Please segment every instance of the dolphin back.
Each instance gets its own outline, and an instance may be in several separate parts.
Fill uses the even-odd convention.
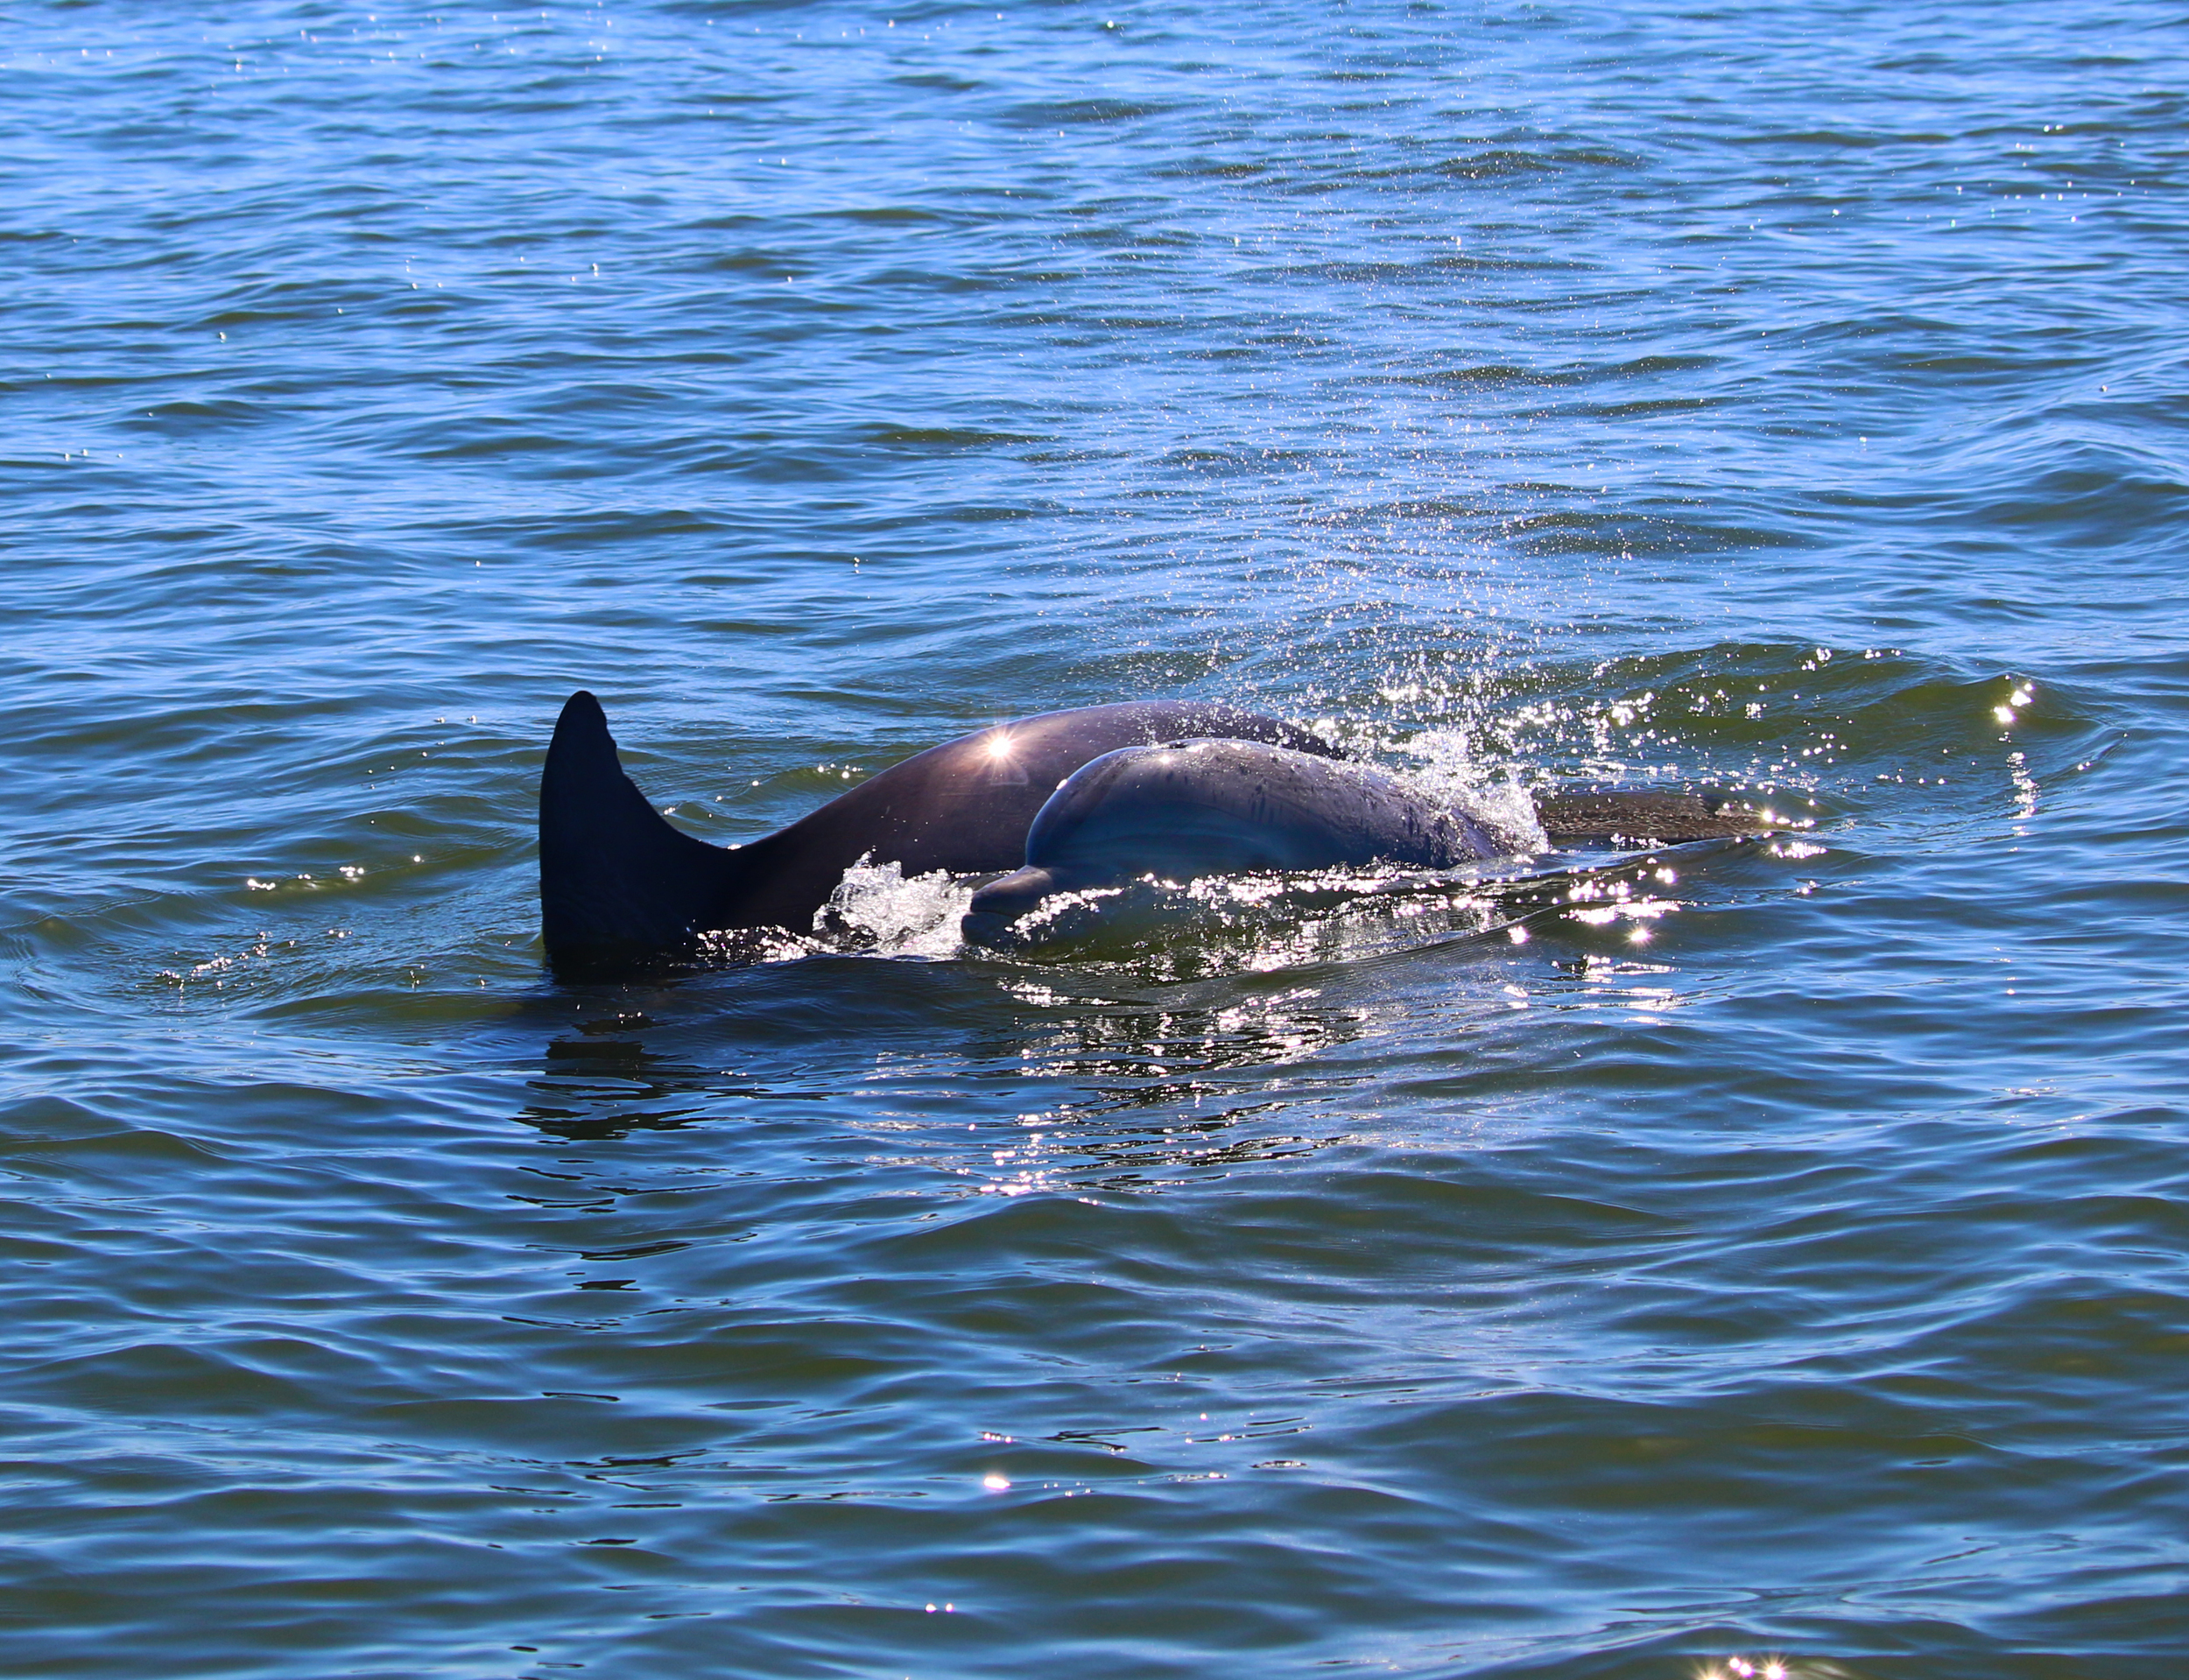
[[[1334,754],[1336,749],[1287,722],[1213,702],[1137,702],[1054,712],[975,732],[893,765],[779,832],[733,849],[713,846],[674,829],[623,772],[600,703],[582,690],[565,704],[550,745],[539,789],[541,920],[548,959],[560,974],[609,974],[690,947],[700,934],[728,930],[774,928],[806,932],[849,868],[862,860],[898,864],[907,875],[937,870],[969,874],[1007,872],[1023,861],[1028,827],[1052,791],[1089,761],[1122,746],[1214,733],[1283,743],[1297,756]]]

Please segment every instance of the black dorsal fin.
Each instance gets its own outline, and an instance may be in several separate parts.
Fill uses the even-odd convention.
[[[557,966],[619,960],[674,949],[716,924],[738,873],[734,853],[688,836],[672,826],[624,774],[601,705],[591,692],[578,691],[564,705],[543,768],[538,806],[542,924],[547,955]]]

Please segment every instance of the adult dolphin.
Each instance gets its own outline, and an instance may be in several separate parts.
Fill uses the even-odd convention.
[[[1112,705],[1052,713],[973,733],[892,766],[775,834],[738,847],[714,847],[673,828],[623,773],[603,712],[593,694],[580,690],[564,706],[549,748],[540,787],[539,839],[543,932],[549,959],[560,970],[609,968],[674,951],[708,931],[763,927],[806,931],[848,868],[865,856],[901,865],[907,875],[940,870],[968,875],[1010,871],[1024,861],[1027,830],[1052,791],[1084,764],[1117,749],[1187,736],[1219,735],[1332,757],[1337,750],[1297,726],[1221,704],[1174,700]]]
[[[895,764],[778,833],[743,847],[718,847],[674,829],[624,774],[599,702],[581,690],[565,704],[550,745],[539,792],[541,914],[548,958],[560,973],[609,973],[690,948],[702,933],[742,929],[808,930],[848,868],[868,855],[913,873],[1024,874],[1037,850],[1079,881],[1189,865],[1197,869],[1311,867],[1379,860],[1447,863],[1489,854],[1488,840],[1467,820],[1362,766],[1334,763],[1339,750],[1295,725],[1221,704],[1174,700],[1112,705],[1052,713],[976,732]],[[1538,819],[1557,844],[1611,840],[1652,844],[1757,833],[1781,823],[1723,795],[1593,789],[1536,796]],[[1193,798],[1227,814],[1202,830],[1190,857],[1157,849],[1149,812],[1165,795],[1198,787]],[[1010,915],[1065,882],[1018,879],[981,908]],[[1185,780],[1123,750],[1183,742],[1188,765]],[[1300,797],[1256,806],[1273,771]],[[1058,809],[1038,844],[1029,834],[1055,795]],[[1402,841],[1411,826],[1428,838],[1419,860]]]

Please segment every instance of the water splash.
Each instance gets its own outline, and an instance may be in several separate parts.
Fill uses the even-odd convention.
[[[1405,778],[1434,797],[1459,809],[1482,828],[1504,855],[1532,855],[1550,849],[1550,841],[1527,790],[1516,779],[1511,765],[1488,763],[1478,755],[1469,734],[1453,727],[1427,728],[1398,749],[1417,762],[1405,771]]]
[[[899,863],[873,864],[869,854],[848,870],[827,904],[814,916],[814,931],[837,948],[884,956],[937,959],[955,956],[963,947],[959,927],[975,891],[975,881],[938,871],[906,878]]]

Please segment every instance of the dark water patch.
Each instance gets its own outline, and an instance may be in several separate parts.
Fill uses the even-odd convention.
[[[905,87],[946,93],[971,93],[982,90],[988,84],[957,75],[940,73],[900,74],[890,79],[896,83]]]
[[[1116,98],[1086,98],[1022,103],[1010,110],[1006,120],[1014,126],[1040,130],[1060,124],[1068,130],[1073,125],[1100,125],[1124,123],[1165,115],[1171,108],[1165,103]]]

